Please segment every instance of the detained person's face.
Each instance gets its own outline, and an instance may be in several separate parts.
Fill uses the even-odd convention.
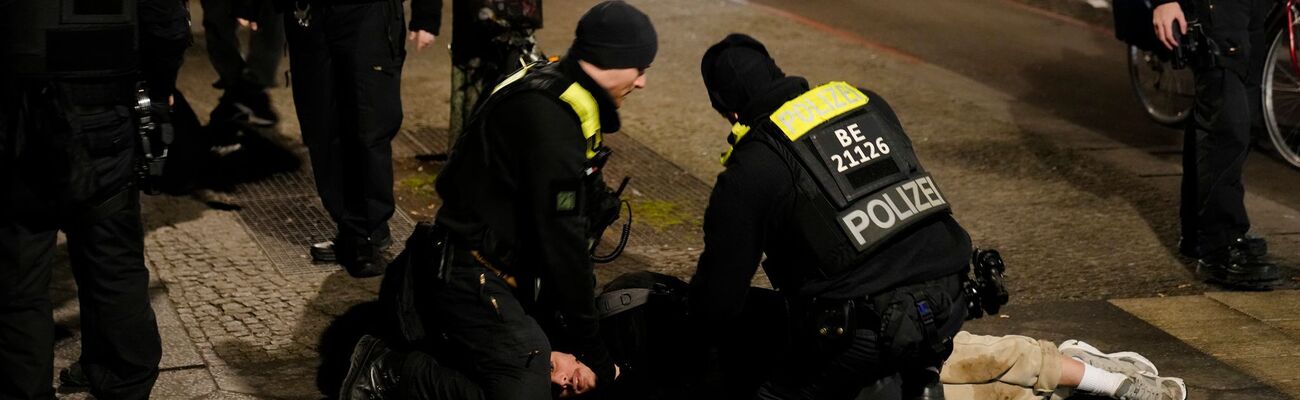
[[[551,352],[551,369],[550,378],[555,390],[561,398],[571,397],[588,392],[596,386],[596,376],[590,368],[576,359],[573,355],[561,352]]]
[[[580,66],[596,83],[606,90],[614,102],[616,107],[621,107],[625,98],[634,91],[646,87],[645,68],[602,69],[585,61],[579,60]]]

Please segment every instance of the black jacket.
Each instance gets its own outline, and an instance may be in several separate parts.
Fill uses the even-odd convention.
[[[862,297],[904,284],[921,282],[964,271],[971,251],[970,237],[950,215],[938,216],[900,233],[875,251],[868,265],[828,279],[817,278],[815,273],[809,273],[814,258],[792,221],[796,199],[795,174],[772,147],[761,142],[762,130],[755,130],[736,143],[725,170],[719,175],[711,195],[704,219],[705,246],[691,284],[690,304],[693,319],[703,324],[707,335],[722,335],[726,327],[742,310],[746,292],[763,256],[763,267],[774,286],[789,298],[800,299],[820,298],[843,299]],[[766,93],[746,107],[739,117],[743,124],[754,126],[787,101],[805,93],[810,88],[803,78],[787,77],[770,86]],[[879,94],[863,90],[870,99],[869,107],[875,107],[889,119],[898,121],[893,111]]]
[[[598,333],[594,299],[595,279],[587,245],[591,218],[580,211],[591,198],[585,194],[606,188],[599,175],[585,178],[586,144],[579,120],[572,107],[553,95],[537,90],[523,90],[500,99],[487,110],[480,109],[451,154],[448,164],[438,177],[436,188],[444,202],[435,220],[496,265],[524,281],[541,278],[540,300],[532,304],[533,291],[523,288],[517,296],[546,332],[555,351],[572,353],[594,370],[602,383],[612,381],[613,363]],[[620,127],[613,100],[578,67],[575,61],[567,60],[544,67],[558,71],[566,81],[563,85],[576,81],[596,98],[602,132],[614,132]],[[557,198],[568,192],[577,196],[576,203],[560,204]]]

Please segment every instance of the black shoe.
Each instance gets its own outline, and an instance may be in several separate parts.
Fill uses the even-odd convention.
[[[313,260],[319,262],[332,262],[337,260],[337,258],[334,246],[334,239],[312,244],[309,248],[309,252]]]
[[[1248,234],[1236,238],[1230,246],[1239,250],[1247,256],[1256,259],[1262,258],[1266,256],[1268,252],[1267,242],[1261,237]]]
[[[1266,239],[1250,234],[1246,234],[1240,237],[1236,238],[1228,246],[1239,250],[1246,255],[1257,259],[1265,257],[1268,252]],[[1193,259],[1201,259],[1202,255],[1193,241],[1190,241],[1185,238],[1180,238],[1178,246],[1180,254]]]
[[[393,354],[381,340],[370,335],[364,335],[358,342],[353,351],[350,361],[350,368],[342,383],[339,395],[339,400],[376,400],[381,399],[396,386],[399,377],[392,369],[396,365]]]
[[[240,94],[237,99],[232,105],[239,109],[242,113],[247,115],[246,122],[250,125],[258,127],[270,127],[278,123],[278,117],[273,108],[269,96],[264,89]]]
[[[1280,271],[1276,265],[1261,258],[1249,255],[1242,249],[1231,247],[1226,254],[1221,254],[1216,257],[1209,257],[1198,260],[1197,265],[1197,273],[1204,279],[1209,282],[1221,284],[1229,287],[1252,290],[1266,290],[1272,288],[1280,278]]]
[[[309,253],[314,261],[321,262],[334,262],[338,260],[335,245],[335,240],[329,240],[313,244],[309,248]],[[387,249],[391,244],[391,237],[387,237],[379,241],[379,249],[381,252]]]
[[[88,388],[90,384],[79,361],[72,364],[68,367],[61,370],[59,376],[60,390],[65,390],[69,388]]]
[[[358,238],[350,241],[347,246],[335,246],[337,260],[348,272],[352,277],[363,278],[377,276],[383,274],[387,266],[387,262],[384,256],[384,251],[392,240],[387,238],[381,241],[377,241],[364,238]]]

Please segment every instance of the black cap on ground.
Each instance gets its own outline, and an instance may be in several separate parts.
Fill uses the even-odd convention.
[[[745,34],[733,33],[708,49],[703,56],[701,63],[701,74],[713,106],[718,111],[723,114],[740,111],[766,89],[769,84],[785,76],[761,42]]]
[[[622,1],[605,1],[591,8],[580,20],[577,26],[574,41],[569,50],[569,57],[586,61],[603,69],[642,68],[648,67],[653,61],[657,52],[657,34],[648,16],[632,6]]]

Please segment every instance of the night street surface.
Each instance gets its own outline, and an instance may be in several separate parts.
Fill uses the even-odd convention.
[[[625,258],[597,270],[602,283],[623,272],[649,269],[689,278],[701,246],[700,217],[730,128],[710,107],[699,76],[699,58],[707,47],[731,32],[744,32],[763,40],[786,74],[806,76],[813,85],[839,79],[877,92],[896,110],[922,161],[952,203],[955,215],[979,247],[998,248],[1006,259],[1012,300],[1001,315],[970,323],[967,329],[983,334],[1022,334],[1050,340],[1081,339],[1108,351],[1133,350],[1150,357],[1165,375],[1186,378],[1192,399],[1266,399],[1300,397],[1300,292],[1293,292],[1295,269],[1288,267],[1283,290],[1242,294],[1202,283],[1176,251],[1181,132],[1149,122],[1129,89],[1123,46],[1104,27],[1009,0],[759,0],[632,0],[655,21],[661,51],[648,74],[648,88],[631,95],[622,111],[623,131],[607,138],[616,151],[606,174],[612,184],[627,175],[637,220]],[[147,258],[155,275],[155,306],[167,345],[156,398],[319,398],[312,384],[320,330],[349,306],[375,297],[379,279],[354,280],[335,265],[310,263],[304,244],[327,239],[332,232],[305,170],[224,191],[203,191],[188,197],[149,197],[144,200]],[[430,188],[440,164],[414,156],[444,150],[449,91],[448,36],[440,36],[434,49],[409,53],[403,74],[404,124],[394,143],[400,213],[393,218],[394,232],[409,232],[411,222],[431,219],[437,204]],[[1257,150],[1246,168],[1247,206],[1257,233],[1265,235],[1278,262],[1300,266],[1300,172]],[[204,121],[220,95],[204,49],[200,7],[193,1],[195,44],[189,51],[179,85]],[[578,17],[596,1],[548,0],[539,41],[546,54],[563,55]],[[57,286],[61,340],[58,367],[69,364],[78,350],[71,276],[63,274]],[[283,122],[268,134],[293,146],[305,161],[289,88],[281,85],[271,92]]]

